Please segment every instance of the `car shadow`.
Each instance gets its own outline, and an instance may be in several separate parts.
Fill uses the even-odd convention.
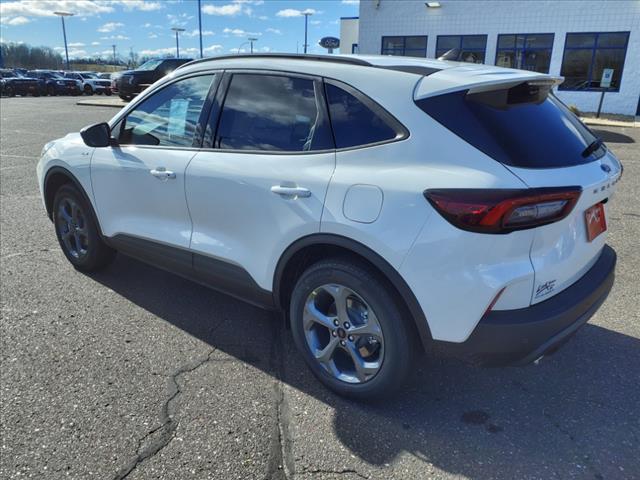
[[[620,143],[624,144],[635,143],[635,140],[631,137],[627,135],[609,130],[592,129],[593,132],[606,143]]]
[[[371,465],[383,468],[401,457],[450,472],[472,478],[566,478],[571,475],[580,478],[631,478],[640,472],[640,402],[640,340],[591,324],[586,325],[559,353],[535,366],[520,368],[480,368],[467,365],[455,359],[425,354],[402,394],[385,402],[370,404],[356,403],[336,396],[321,386],[313,377],[294,348],[290,334],[275,315],[119,254],[109,268],[90,277],[142,308],[213,347],[280,379],[288,385],[327,404],[334,410],[333,429],[340,442],[354,455]],[[278,358],[276,362],[272,356],[275,344]]]

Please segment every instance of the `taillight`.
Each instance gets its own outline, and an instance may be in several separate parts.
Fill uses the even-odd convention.
[[[424,192],[424,196],[445,219],[455,226],[464,230],[482,233],[502,234],[535,227],[563,219],[572,211],[580,196],[582,189],[576,186],[571,187],[523,189],[429,189]]]

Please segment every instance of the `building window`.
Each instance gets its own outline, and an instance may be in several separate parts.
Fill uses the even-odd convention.
[[[351,53],[354,54],[360,53],[359,52],[358,43],[353,43],[351,47]]]
[[[629,32],[617,32],[615,33],[567,33],[561,71],[561,75],[565,77],[564,83],[560,85],[559,90],[577,90],[582,91],[607,89],[614,91],[619,91],[629,37]],[[605,69],[613,70],[609,86],[601,85],[601,80]]]
[[[502,34],[498,36],[496,59],[495,65],[502,67],[513,68],[532,71],[542,73],[549,73],[549,69],[554,39],[554,34]]]
[[[484,63],[487,39],[487,35],[446,35],[437,37],[436,54],[437,59],[447,53],[447,60],[451,60],[462,61],[472,63]]]
[[[381,53],[384,55],[408,56],[417,57],[426,57],[427,41],[427,36],[384,36],[382,39],[382,46]]]

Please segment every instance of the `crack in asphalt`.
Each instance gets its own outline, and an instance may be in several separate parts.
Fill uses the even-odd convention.
[[[128,477],[141,463],[157,454],[169,444],[174,438],[178,423],[174,418],[176,411],[174,407],[174,402],[182,391],[181,387],[178,381],[179,377],[183,375],[194,371],[210,361],[212,354],[217,350],[213,347],[205,356],[197,360],[185,364],[177,369],[169,378],[169,395],[162,407],[160,415],[161,425],[148,432],[142,438],[138,440],[138,445],[136,449],[136,456],[114,476],[114,480],[122,480]],[[156,440],[152,441],[143,449],[143,445],[148,438],[152,436],[157,432],[161,432]]]
[[[272,326],[273,338],[270,354],[270,364],[275,377],[274,387],[275,411],[276,418],[274,423],[271,441],[271,448],[269,461],[265,478],[269,480],[284,480],[293,478],[295,471],[295,465],[292,453],[292,439],[290,435],[289,425],[290,419],[288,404],[284,395],[283,380],[285,371],[284,364],[284,342],[282,336],[282,325],[278,319],[273,319]]]
[[[333,470],[317,468],[313,468],[305,467],[301,473],[306,474],[313,474],[311,475],[320,474],[331,474],[338,475],[349,474],[353,474],[360,478],[369,479],[370,477],[362,474],[356,470],[351,468],[347,468],[339,470]]]

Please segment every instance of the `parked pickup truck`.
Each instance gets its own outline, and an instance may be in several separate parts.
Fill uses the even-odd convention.
[[[148,86],[160,79],[180,66],[191,61],[191,59],[185,59],[168,58],[164,59],[154,59],[146,62],[135,70],[124,71],[116,80],[116,89],[120,97],[124,100],[130,100]]]

